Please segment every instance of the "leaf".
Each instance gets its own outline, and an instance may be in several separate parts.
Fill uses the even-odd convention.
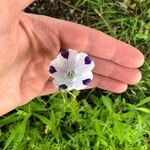
[[[102,134],[101,133],[101,127],[99,123],[99,120],[96,120],[94,121],[96,134],[97,134],[100,138]]]
[[[78,120],[79,118],[79,105],[77,101],[76,100],[72,100],[70,104],[71,114],[71,118],[74,120]]]
[[[145,107],[141,107],[139,108],[135,108],[138,110],[146,113],[150,113],[150,109],[144,108]]]
[[[141,101],[140,100],[140,104],[139,102],[136,106],[140,106],[150,102],[150,97],[148,97],[146,98]]]
[[[44,116],[34,113],[34,117],[35,116],[39,119],[51,129],[52,127],[52,123],[49,119]]]
[[[98,105],[100,101],[98,97],[93,94],[92,93],[91,98],[93,103],[97,105]]]
[[[106,96],[102,96],[101,98],[104,104],[111,114],[112,113],[114,112],[113,108],[113,104],[111,99],[110,98]]]
[[[18,127],[16,135],[14,141],[12,150],[18,150],[20,147],[21,142],[24,136],[26,130],[27,122],[30,116],[30,115],[29,113]]]
[[[121,2],[118,2],[117,0],[118,5],[125,9],[129,8],[128,7],[125,3]]]
[[[4,150],[6,150],[10,144],[11,144],[14,139],[16,135],[15,131],[17,130],[15,130],[12,132],[11,133],[5,144]]]
[[[127,103],[127,106],[131,109],[136,109],[137,107],[135,105]]]
[[[18,121],[19,119],[19,118],[15,112],[14,114],[12,114],[2,119],[0,119],[0,127],[1,127],[12,122]]]
[[[52,132],[53,136],[57,141],[58,143],[60,141],[60,137],[62,137],[59,126],[58,125],[59,123],[57,119],[56,121],[56,116],[53,110],[52,110],[50,115],[52,124]]]
[[[114,120],[114,131],[113,132],[115,136],[119,139],[119,140],[121,144],[124,140],[124,136],[123,131],[124,131],[123,127],[123,123],[116,120],[115,122]]]
[[[17,126],[10,135],[6,142],[4,149],[5,150],[12,144],[10,143],[13,143],[13,147],[12,150],[18,150],[20,144],[24,136],[26,128],[27,122],[30,116],[30,114],[29,114],[27,115],[26,115],[23,121],[17,125]]]

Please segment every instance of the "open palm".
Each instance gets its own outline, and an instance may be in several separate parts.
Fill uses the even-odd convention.
[[[94,79],[88,88],[97,87],[114,92],[120,93],[126,90],[128,84],[135,84],[141,79],[141,73],[137,68],[143,64],[144,60],[143,56],[139,50],[125,43],[115,39],[99,31],[80,25],[69,22],[48,17],[30,14],[27,14],[21,11],[25,7],[33,0],[28,0],[28,2],[18,2],[21,3],[15,13],[12,15],[6,13],[6,19],[0,15],[0,49],[1,47],[0,56],[0,113],[1,115],[15,108],[28,102],[35,97],[52,93],[56,91],[48,74],[48,68],[50,61],[54,59],[58,54],[61,48],[70,48],[86,52],[92,57],[95,62],[96,66],[94,69]]]

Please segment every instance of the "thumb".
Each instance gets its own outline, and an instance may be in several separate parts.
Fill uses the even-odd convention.
[[[9,9],[10,12],[19,12],[24,9],[33,2],[36,0],[1,0],[0,3],[0,8],[2,8],[6,10],[7,8],[7,12],[9,7],[10,8],[12,9]]]
[[[13,1],[15,2],[13,3],[17,5],[16,9],[17,7],[17,11],[22,11],[23,10],[33,2],[36,0],[11,0]],[[11,1],[9,0],[7,0],[9,1]]]
[[[0,31],[2,31],[8,28],[8,27],[19,13],[23,10],[29,5],[36,0],[0,0]]]

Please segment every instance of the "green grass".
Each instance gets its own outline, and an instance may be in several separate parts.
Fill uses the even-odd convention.
[[[44,3],[39,3],[34,7],[28,8],[27,11],[32,11],[41,14],[49,15],[83,24],[100,30],[116,38],[131,44],[140,49],[144,53],[146,60],[144,65],[141,69],[143,74],[143,79],[138,85],[132,86],[123,94],[115,94],[98,89],[79,92],[75,91],[72,92],[73,96],[71,94],[63,92],[58,93],[48,96],[37,98],[30,103],[11,112],[0,119],[0,149],[21,150],[103,150],[150,150],[150,48],[150,1],[146,0],[133,0],[132,3],[128,0],[123,0],[126,4],[127,8],[123,8],[120,3],[114,0],[65,0],[65,3],[61,0],[54,0],[54,3],[48,6],[49,2],[50,1],[46,0]]]

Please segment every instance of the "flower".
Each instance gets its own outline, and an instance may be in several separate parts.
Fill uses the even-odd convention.
[[[71,49],[65,50],[64,48],[60,54],[50,63],[49,70],[50,76],[53,77],[53,82],[56,87],[60,89],[70,90],[77,89],[75,90],[80,90],[86,88],[87,85],[92,81],[93,77],[92,69],[94,68],[95,64],[93,60],[85,53],[79,53],[76,51]]]

